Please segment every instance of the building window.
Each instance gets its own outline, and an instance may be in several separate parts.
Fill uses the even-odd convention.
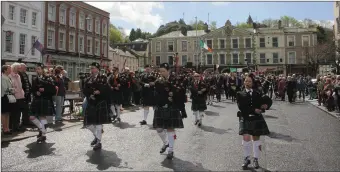
[[[48,41],[47,46],[52,47],[53,45],[54,31],[50,30],[48,30]]]
[[[260,62],[261,64],[265,64],[266,62],[266,57],[265,53],[260,53]]]
[[[84,19],[85,21],[84,15],[81,14],[80,17],[79,25],[81,26],[78,26],[82,29],[84,29]]]
[[[71,12],[70,14],[70,18],[69,25],[74,27],[75,25],[75,18],[76,16],[74,12]]]
[[[233,53],[232,56],[232,63],[235,64],[239,64],[239,54],[237,53]]]
[[[272,47],[278,47],[278,38],[276,37],[272,37]]]
[[[87,40],[87,52],[90,53],[91,53],[91,40],[89,40],[91,39]]]
[[[232,39],[232,48],[237,49],[238,47],[238,39]]]
[[[70,35],[69,46],[69,50],[74,51],[74,35]]]
[[[173,52],[174,50],[174,42],[168,42],[168,52]]]
[[[25,9],[20,9],[20,22],[22,23],[26,23],[27,15],[27,10]]]
[[[21,55],[25,54],[25,50],[26,40],[26,35],[24,34],[20,34],[19,41],[19,54],[23,54]]]
[[[245,38],[245,48],[251,48],[252,47],[251,42],[251,38]]]
[[[182,41],[182,51],[185,52],[187,51],[187,41]]]
[[[212,40],[207,40],[207,45],[211,50],[212,48]]]
[[[59,49],[64,49],[64,36],[65,34],[61,32],[60,31],[59,38]]]
[[[12,53],[13,47],[13,32],[9,33],[6,33],[6,41],[5,52],[7,52]]]
[[[156,42],[156,52],[160,52],[161,50],[161,42]]]
[[[100,28],[99,30],[100,23],[97,19],[96,21],[95,32],[98,33],[99,33],[99,32]]]
[[[48,10],[48,19],[54,21],[55,19],[55,15],[54,17],[55,11],[55,6],[51,5],[49,5]]]
[[[84,52],[83,48],[84,42],[84,38],[83,37],[79,37],[79,50],[77,51],[82,52]]]
[[[194,57],[193,58],[195,63],[198,64],[198,55],[194,55]]]
[[[182,55],[182,66],[184,66],[188,63],[187,62],[188,58],[187,60],[187,55]]]
[[[174,60],[173,56],[168,56],[168,61],[169,65],[173,65],[174,64]]]
[[[207,65],[212,65],[213,63],[213,59],[212,54],[207,54],[206,56],[207,60],[206,58],[207,62]]]
[[[36,26],[37,17],[37,13],[36,12],[32,12],[32,26]]]
[[[159,66],[160,64],[160,56],[156,56],[156,65]]]
[[[273,63],[278,63],[279,61],[279,57],[278,53],[273,53]]]
[[[90,20],[87,20],[87,29],[88,31],[92,31],[92,19],[88,19]]]
[[[245,53],[246,61],[247,64],[252,64],[252,53]]]
[[[103,52],[100,52],[105,56],[103,57],[107,57],[107,48],[108,48],[106,43],[104,43],[102,44],[103,48]]]
[[[288,64],[295,64],[296,62],[296,52],[288,52]]]
[[[265,38],[260,38],[260,47],[263,48],[265,47]]]
[[[197,49],[198,45],[197,46],[197,41],[194,41],[194,46],[193,44],[194,49]]]
[[[106,34],[107,30],[106,27],[107,27],[106,23],[104,23],[103,26],[103,34],[106,35],[107,33]]]
[[[295,44],[295,40],[294,42],[295,37],[293,36],[287,36],[288,45],[289,47],[293,47]]]
[[[99,41],[96,41],[95,44],[95,52],[98,56],[100,54],[99,51]]]
[[[14,20],[15,12],[15,6],[11,5],[9,5],[9,14],[8,19],[10,20]]]
[[[33,49],[32,47],[31,51],[31,55],[34,56],[35,54],[35,48],[33,46],[36,40],[36,36],[32,36],[31,39]]]
[[[223,65],[227,64],[226,63],[226,59],[224,58],[226,58],[225,55],[226,54],[219,54],[219,63]]]
[[[225,49],[226,48],[225,45],[225,40],[224,39],[220,39],[219,42],[219,48],[221,49]]]
[[[59,13],[60,17],[60,21],[59,22],[63,24],[65,24],[65,20],[66,16],[65,18],[66,12],[66,10],[64,9],[60,9],[60,15]]]
[[[309,47],[310,46],[310,42],[309,39],[310,39],[308,35],[304,36],[302,36],[302,41],[303,47]]]

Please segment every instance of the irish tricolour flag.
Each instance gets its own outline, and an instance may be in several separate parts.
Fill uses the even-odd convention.
[[[206,43],[204,41],[200,40],[200,47],[205,49],[209,51],[210,52],[212,52],[212,49],[208,47]]]

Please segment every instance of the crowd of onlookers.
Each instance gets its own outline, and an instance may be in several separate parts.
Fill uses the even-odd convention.
[[[1,118],[2,130],[5,135],[12,134],[12,132],[20,132],[25,131],[27,127],[31,127],[33,126],[29,119],[30,111],[30,103],[32,100],[32,94],[31,90],[32,86],[33,77],[31,82],[29,78],[26,71],[26,66],[24,63],[20,63],[16,62],[11,65],[3,65],[1,71],[2,75],[1,76],[2,81],[1,90]],[[62,117],[64,100],[66,93],[67,87],[69,80],[65,71],[62,66],[56,66],[55,68],[45,71],[47,75],[51,75],[55,82],[56,86],[58,86],[58,93],[53,98],[55,105],[55,122],[62,122]]]

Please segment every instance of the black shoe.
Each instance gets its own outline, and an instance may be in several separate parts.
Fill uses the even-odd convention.
[[[116,118],[114,122],[119,122],[120,124],[121,120],[120,118]]]
[[[194,124],[197,125],[199,122],[199,120],[196,120]]]
[[[165,145],[164,144],[160,151],[161,154],[164,153],[169,146],[169,144]]]
[[[247,170],[248,169],[248,165],[252,164],[251,163],[251,160],[250,162],[249,157],[246,157],[244,160],[243,165],[242,163],[242,168],[243,170]]]
[[[39,143],[45,142],[46,140],[46,136],[42,136],[38,138],[37,141]]]
[[[39,133],[37,136],[37,138],[40,138],[42,136],[42,132],[40,130]]]
[[[199,128],[202,124],[202,122],[200,121],[198,121],[198,124],[197,124]]]
[[[258,158],[254,158],[253,162],[253,166],[255,169],[259,169],[259,167],[260,167],[258,162]]]
[[[98,139],[96,138],[94,138],[94,139],[91,143],[90,145],[93,146],[97,143]]]
[[[169,151],[167,155],[167,159],[173,159],[174,155],[174,152],[170,151]]]
[[[102,144],[100,143],[96,143],[94,147],[93,146],[93,150],[96,150],[94,151],[101,149],[102,148]]]
[[[139,123],[142,125],[146,125],[148,123],[144,120]]]

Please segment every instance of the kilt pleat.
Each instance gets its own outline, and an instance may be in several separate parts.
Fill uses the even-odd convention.
[[[34,116],[53,116],[54,110],[54,104],[52,100],[45,98],[34,98],[31,104],[31,108],[30,106],[31,111]]]
[[[239,121],[239,135],[248,134],[253,136],[257,136],[266,135],[270,134],[267,124],[263,116],[261,115],[257,115],[247,118],[245,118],[241,117]]]
[[[106,124],[111,123],[111,118],[109,114],[109,110],[108,106],[107,101],[100,101],[100,102],[93,104],[95,103],[89,103],[85,109],[84,122],[85,125],[95,125]]]
[[[154,106],[156,103],[156,98],[152,89],[148,88],[143,88],[142,93],[142,102],[143,106]]]
[[[179,128],[184,128],[184,126],[181,114],[179,110],[174,108],[168,108],[156,107],[155,109],[153,123],[153,127],[156,128],[170,129]]]
[[[193,99],[192,102],[191,110],[194,111],[204,111],[208,108],[207,107],[205,99],[202,98],[202,100],[197,100]]]
[[[111,95],[111,99],[110,99],[112,104],[119,104],[119,105],[123,103],[123,95],[122,91],[118,90],[112,90]]]

